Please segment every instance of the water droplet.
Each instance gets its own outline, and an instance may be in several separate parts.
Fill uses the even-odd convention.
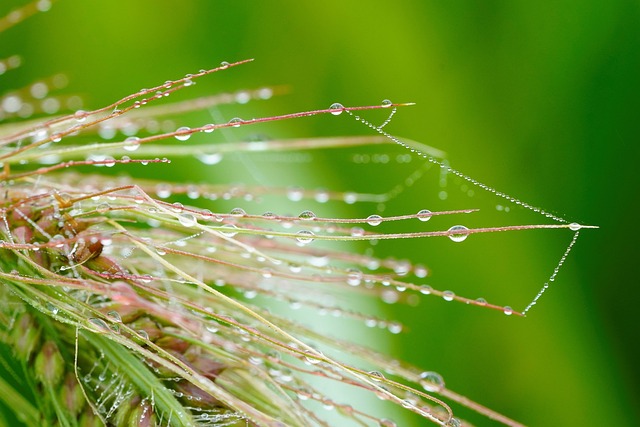
[[[448,421],[445,425],[447,427],[459,427],[461,426],[461,422],[456,418],[452,418],[452,419]]]
[[[132,136],[125,139],[123,148],[127,151],[128,151],[132,152],[137,150],[140,146],[139,138],[135,136]]]
[[[181,224],[186,227],[192,227],[196,225],[197,224],[197,220],[195,216],[193,214],[189,213],[184,213],[180,215],[179,214],[178,219],[180,223]]]
[[[445,386],[444,380],[441,375],[436,372],[430,371],[425,371],[420,374],[420,378],[419,383],[427,392],[440,392]]]
[[[504,314],[508,316],[512,315],[513,311],[513,310],[510,306],[506,306],[502,308],[504,309],[503,310]]]
[[[452,301],[455,297],[455,293],[451,291],[444,291],[442,295],[442,298],[446,301]]]
[[[430,220],[432,212],[430,210],[424,209],[422,210],[421,210],[417,213],[419,221],[425,222]]]
[[[310,364],[316,365],[320,363],[323,360],[319,360],[324,357],[323,353],[318,350],[307,350],[309,351],[305,351],[305,361]]]
[[[175,138],[180,141],[187,141],[191,136],[190,132],[189,134],[190,128],[188,127],[184,126],[179,128],[176,131]]]
[[[359,270],[355,269],[350,269],[348,270],[347,271],[347,283],[351,286],[356,286],[360,285],[363,275]]]
[[[87,320],[94,326],[98,328],[98,332],[103,332],[101,333],[109,332],[110,330],[107,324],[104,320],[97,318],[91,318]]]
[[[230,211],[230,213],[231,215],[239,217],[246,216],[246,212],[241,208],[235,208]]]
[[[156,195],[160,198],[165,199],[171,196],[172,192],[172,187],[168,184],[158,184],[155,189]]]
[[[237,118],[232,118],[228,123],[232,125],[235,128],[240,127],[243,121],[241,118],[235,117]]]
[[[62,138],[62,137],[59,133],[55,133],[51,135],[51,140],[54,142],[60,142]]]
[[[81,123],[82,122],[86,121],[88,114],[86,111],[82,110],[77,110],[74,114],[74,116],[75,120]]]
[[[118,323],[121,323],[122,321],[120,314],[116,311],[112,310],[107,313],[107,317],[108,315],[114,321]]]
[[[213,124],[207,124],[203,126],[203,132],[206,133],[212,133],[215,129],[215,125]]]
[[[577,231],[581,229],[583,227],[579,224],[574,222],[570,224],[569,225],[569,229],[573,231]]]
[[[384,108],[388,108],[392,106],[392,102],[390,100],[386,99],[382,101],[381,106]]]
[[[218,163],[222,160],[223,156],[221,153],[213,153],[209,154],[200,154],[196,155],[197,159],[201,161],[203,163],[207,165],[213,165]]]
[[[394,421],[387,419],[380,419],[379,422],[379,427],[397,427],[397,425]]]
[[[228,237],[232,237],[236,235],[238,233],[237,230],[236,232],[237,228],[235,225],[231,224],[226,224],[221,227],[223,229],[221,230],[220,230],[222,234]]]
[[[302,212],[301,212],[298,217],[303,220],[314,220],[316,217],[315,213],[311,211],[307,210],[306,210]]]
[[[331,114],[336,116],[342,114],[343,110],[344,112],[344,107],[342,104],[338,103],[333,103],[330,107],[330,109],[335,110],[340,110],[331,112]]]
[[[224,69],[228,68],[230,64],[226,61],[222,61],[220,65],[220,67]]]
[[[184,210],[184,206],[183,204],[179,202],[174,202],[170,207],[170,208],[173,212],[178,213],[182,212]]]
[[[99,213],[105,213],[109,211],[111,207],[108,203],[104,202],[106,203],[101,203],[96,207],[96,211]]]
[[[370,379],[377,382],[383,381],[385,379],[384,375],[381,372],[377,371],[370,371],[369,373],[368,371],[369,377]]]
[[[421,286],[420,287],[420,293],[427,295],[431,294],[431,293],[433,289],[431,286],[427,285],[423,285]]]
[[[486,299],[482,298],[477,298],[476,301],[479,305],[486,305],[487,303]]]
[[[292,201],[300,201],[303,197],[304,194],[302,189],[301,189],[297,187],[291,187],[287,189],[287,193],[286,194],[288,199]]]
[[[305,245],[311,243],[314,239],[314,233],[308,230],[301,230],[296,233],[296,238],[297,242],[301,245]]]
[[[401,333],[403,328],[401,323],[397,322],[389,322],[387,329],[393,334],[397,334]]]
[[[380,224],[382,221],[382,217],[379,215],[374,215],[376,214],[368,216],[367,221],[368,224],[372,226],[376,226]]]
[[[456,225],[449,228],[448,232],[450,233],[449,238],[454,242],[461,242],[467,239],[468,235],[466,232],[468,231],[468,228],[462,225]]]
[[[364,236],[365,232],[365,231],[363,228],[359,227],[352,227],[350,230],[350,235],[354,237],[360,237]]]

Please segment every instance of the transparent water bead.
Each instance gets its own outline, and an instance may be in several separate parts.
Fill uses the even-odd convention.
[[[342,114],[343,110],[344,112],[344,107],[342,104],[338,103],[333,103],[330,107],[330,109],[335,110],[340,110],[338,111],[332,111],[331,114],[336,116]]]
[[[197,224],[197,220],[195,216],[193,214],[189,213],[183,213],[178,216],[178,219],[180,223],[180,224],[186,227],[192,227],[196,225]]]
[[[241,208],[235,208],[230,211],[230,213],[231,215],[240,217],[242,216],[246,216],[246,212]]]
[[[387,419],[380,419],[379,422],[379,426],[382,427],[397,427],[397,425],[394,421]]]
[[[140,141],[139,143],[140,138],[135,136],[132,136],[125,139],[124,142],[125,143],[123,147],[126,151],[128,151],[132,152],[137,150],[140,146]]]
[[[509,316],[513,314],[513,310],[510,306],[506,306],[502,308],[505,315]]]
[[[468,235],[466,232],[468,231],[468,228],[462,225],[456,225],[449,228],[448,232],[450,233],[449,238],[454,242],[461,242],[467,239]]]
[[[417,213],[419,221],[425,222],[430,220],[432,212],[430,210],[424,209],[422,210],[421,210]]]
[[[306,210],[302,212],[301,212],[298,217],[303,220],[314,220],[316,217],[315,213],[311,211],[307,210]]]
[[[447,427],[460,427],[461,425],[461,421],[456,418],[452,418],[452,419],[448,421],[445,425]]]
[[[369,377],[370,379],[374,381],[379,382],[385,380],[385,378],[383,374],[381,372],[377,371],[370,371],[369,373],[368,371]]]
[[[234,127],[235,128],[240,127],[242,122],[243,122],[243,119],[237,117],[230,119],[228,123]]]
[[[445,386],[444,380],[442,376],[436,372],[430,371],[425,371],[420,374],[420,378],[419,383],[427,392],[440,392]]]
[[[228,237],[232,237],[236,235],[238,233],[237,228],[235,225],[231,224],[226,224],[221,227],[222,228],[221,233],[226,236]]]
[[[375,215],[375,214],[367,217],[367,223],[372,226],[378,226],[382,221],[382,217],[379,215]]]
[[[574,222],[569,224],[569,229],[573,231],[577,231],[581,229],[583,227],[579,224]]]
[[[442,298],[446,301],[450,301],[454,300],[455,296],[455,293],[451,291],[444,291],[442,295]]]
[[[301,230],[296,233],[296,241],[301,245],[305,245],[311,243],[314,239],[314,233],[308,230]]]
[[[177,128],[175,138],[180,141],[187,141],[191,136],[190,132],[189,134],[190,128],[185,126],[183,127]]]
[[[381,106],[384,108],[388,108],[392,106],[393,104],[391,100],[386,99],[381,102]]]

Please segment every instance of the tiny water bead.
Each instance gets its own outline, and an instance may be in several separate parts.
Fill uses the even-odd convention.
[[[237,228],[234,224],[226,224],[221,227],[222,228],[221,233],[226,236],[229,237],[233,237],[238,233]]]
[[[419,220],[423,222],[429,221],[430,220],[432,216],[432,212],[430,210],[424,209],[422,210],[420,210],[417,214]]]
[[[381,106],[384,108],[388,108],[392,106],[393,104],[391,100],[386,99],[381,102]]]
[[[215,129],[215,125],[210,123],[211,124],[207,124],[202,127],[204,133],[212,133]]]
[[[449,238],[454,242],[462,242],[467,239],[468,235],[468,228],[462,225],[457,225],[450,227],[448,230],[449,234]]]
[[[379,422],[379,427],[397,427],[397,425],[394,421],[387,419],[380,419]]]
[[[331,114],[336,116],[342,114],[343,110],[344,112],[344,107],[342,104],[338,103],[333,103],[330,107],[331,110],[340,110],[338,111],[332,111]]]
[[[502,308],[505,315],[509,316],[513,314],[513,310],[510,306],[506,306]]]
[[[175,138],[180,141],[186,141],[191,137],[191,133],[188,132],[191,130],[189,127],[183,126],[185,127],[181,127],[176,130]]]
[[[367,217],[367,223],[372,226],[378,226],[382,221],[382,217],[379,215],[375,215],[375,214]]]
[[[573,231],[579,231],[582,227],[581,225],[575,222],[569,224],[569,229]]]
[[[460,427],[461,425],[461,421],[456,418],[452,418],[452,419],[448,421],[445,425],[447,427]]]

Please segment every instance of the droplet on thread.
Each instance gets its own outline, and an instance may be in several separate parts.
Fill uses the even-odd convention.
[[[190,128],[188,127],[184,126],[179,128],[176,131],[175,138],[180,141],[187,141],[191,136],[190,132],[189,134]]]
[[[422,210],[420,210],[417,214],[419,220],[423,222],[429,221],[431,219],[432,213],[430,210],[424,209]]]
[[[367,223],[372,226],[378,226],[382,221],[382,217],[379,215],[375,215],[375,214],[367,217]]]
[[[393,104],[390,100],[386,99],[381,102],[381,106],[384,108],[388,108],[392,106]]]
[[[449,228],[448,232],[452,234],[449,234],[449,238],[454,242],[461,242],[467,239],[468,235],[468,228],[462,225],[456,225]]]
[[[343,110],[344,112],[344,107],[342,104],[338,103],[333,103],[330,107],[330,109],[335,110],[340,110],[338,111],[332,111],[331,114],[336,116],[342,114]]]

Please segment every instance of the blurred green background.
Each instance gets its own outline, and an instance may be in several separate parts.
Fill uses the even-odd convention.
[[[378,104],[383,98],[418,104],[398,112],[388,131],[444,150],[452,166],[489,185],[575,221],[599,225],[601,230],[585,230],[551,290],[525,320],[427,297],[414,309],[386,305],[381,311],[408,324],[408,333],[391,337],[381,335],[379,345],[407,361],[442,374],[452,389],[529,426],[640,426],[638,319],[639,297],[637,227],[639,189],[637,175],[640,98],[640,2],[622,0],[569,2],[372,0],[365,2],[325,1],[98,1],[60,0],[51,10],[1,34],[0,58],[19,52],[25,63],[21,71],[1,77],[2,92],[62,71],[71,79],[66,92],[82,94],[87,108],[96,108],[139,89],[225,62],[256,57],[254,63],[201,80],[188,97],[228,90],[286,84],[291,90],[286,96],[223,111],[229,117],[262,116],[327,107],[334,101],[347,105]],[[460,246],[447,242],[403,241],[378,246],[375,253],[417,260],[433,269],[433,286],[522,309],[549,276],[572,235],[559,231],[507,236],[473,236]],[[420,165],[415,158],[408,166],[357,165],[348,160],[358,149],[315,154],[303,178],[295,166],[275,165],[261,159],[232,160],[245,165],[250,161],[259,172],[247,174],[247,181],[273,178],[273,185],[304,184],[334,188],[384,192],[401,182]],[[476,196],[437,198],[439,191],[457,192],[464,185],[453,180],[442,188],[437,174],[425,178],[388,206],[389,213],[412,213],[422,208],[483,208],[491,225],[517,223],[521,212],[508,217],[491,208],[500,202],[476,189]],[[326,117],[269,125],[249,130],[277,137],[367,134],[367,129],[343,117]],[[212,169],[191,172],[201,181],[229,180]],[[462,409],[459,414],[480,426],[497,425]],[[369,215],[372,206],[355,206],[346,211],[350,215]],[[21,3],[13,0],[0,4],[2,14]],[[389,146],[375,151],[401,155],[402,150]],[[408,418],[399,425],[426,425],[424,421]],[[523,215],[530,222],[545,219]]]

